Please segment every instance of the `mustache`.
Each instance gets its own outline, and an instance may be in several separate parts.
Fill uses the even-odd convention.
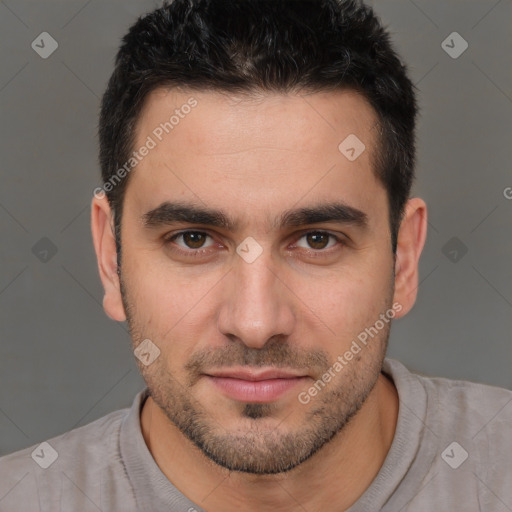
[[[273,338],[261,348],[251,348],[240,342],[233,342],[229,345],[222,347],[205,349],[194,354],[184,366],[190,377],[190,385],[194,384],[201,375],[214,368],[240,366],[286,368],[305,370],[309,373],[321,375],[330,367],[330,360],[327,354],[320,350],[309,350],[299,347],[292,347],[289,342],[278,338]]]

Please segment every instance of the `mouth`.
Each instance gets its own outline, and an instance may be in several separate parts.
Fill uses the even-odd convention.
[[[292,371],[277,369],[262,369],[240,368],[217,371],[213,371],[204,375],[209,381],[227,397],[237,401],[248,403],[264,403],[276,401],[286,393],[303,383],[309,376]]]

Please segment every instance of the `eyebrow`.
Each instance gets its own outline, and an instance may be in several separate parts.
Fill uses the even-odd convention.
[[[178,222],[183,222],[193,224],[203,224],[234,231],[238,225],[232,221],[221,211],[195,205],[177,202],[165,202],[141,216],[145,227],[151,228]]]
[[[166,201],[141,216],[144,227],[151,228],[181,222],[192,224],[200,224],[225,229],[229,231],[236,231],[240,223],[231,219],[223,211],[187,203]],[[368,226],[368,215],[360,210],[341,202],[332,203],[322,204],[284,211],[273,223],[274,228],[298,227],[303,225],[330,222],[353,225],[362,229]]]
[[[278,221],[274,226],[289,227],[297,227],[303,225],[327,222],[334,222],[344,224],[351,224],[360,228],[366,228],[368,225],[368,218],[367,214],[360,210],[340,202],[335,203],[330,203],[309,207],[305,207],[294,210],[288,210],[281,215]]]

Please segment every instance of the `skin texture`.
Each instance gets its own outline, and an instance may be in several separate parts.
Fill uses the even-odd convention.
[[[93,198],[92,229],[101,278],[105,289],[104,308],[111,319],[128,322],[135,347],[148,338],[161,350],[154,363],[138,365],[151,393],[142,410],[141,421],[145,442],[164,475],[182,492],[209,512],[298,510],[345,510],[361,496],[378,472],[393,441],[399,402],[394,385],[380,373],[390,328],[389,322],[338,372],[331,370],[336,359],[346,353],[357,336],[397,304],[395,318],[405,315],[414,304],[418,282],[418,261],[426,237],[426,204],[419,198],[410,199],[400,228],[396,258],[392,254],[386,191],[371,169],[377,134],[375,113],[364,98],[352,91],[281,95],[268,93],[249,98],[211,92],[155,90],[148,98],[137,127],[136,148],[192,96],[198,105],[155,145],[131,173],[125,197],[121,231],[122,265],[118,275],[112,215],[106,198]],[[205,374],[232,368],[285,369],[303,377],[288,391],[265,403],[242,402],[225,395]],[[231,229],[186,222],[146,226],[145,215],[167,201],[221,210],[237,224]],[[336,221],[280,227],[277,220],[287,210],[333,203],[342,202],[366,214],[367,226]],[[355,134],[367,147],[355,161],[349,161],[337,147],[350,134]],[[248,237],[255,239],[263,252],[250,264],[235,251]],[[330,369],[335,376],[306,405],[297,399]],[[185,230],[204,233],[194,236],[170,238]],[[321,230],[339,238],[309,236]]]

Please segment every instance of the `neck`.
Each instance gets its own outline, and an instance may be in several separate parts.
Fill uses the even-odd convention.
[[[283,512],[294,511],[301,507],[307,510],[346,510],[359,498],[370,485],[381,467],[392,443],[398,415],[398,395],[393,383],[382,374],[363,406],[340,433],[308,460],[288,472],[275,475],[255,475],[229,471],[212,462],[175,427],[149,396],[145,403],[141,415],[142,433],[148,448],[160,469],[180,492],[209,512],[232,512],[242,510],[249,512]]]

